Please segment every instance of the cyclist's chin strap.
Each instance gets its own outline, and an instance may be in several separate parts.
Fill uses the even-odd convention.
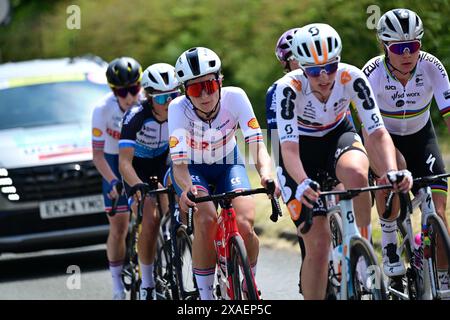
[[[414,71],[417,65],[417,63],[413,70],[409,71],[411,72],[406,72],[406,73],[401,71],[391,64],[389,58],[388,53],[385,46],[384,47],[385,57],[385,61],[388,67],[391,68],[396,71],[403,75],[410,75],[415,72]]]
[[[190,97],[186,95],[187,99],[188,98],[192,105],[195,112],[198,114],[197,112],[199,112],[205,115],[206,119],[205,119],[199,115],[199,117],[205,120],[211,120],[210,117],[210,116],[214,114],[219,107],[220,105],[221,95],[221,91],[219,88],[219,97],[218,101],[215,106],[211,111],[207,112],[205,112],[195,106]]]

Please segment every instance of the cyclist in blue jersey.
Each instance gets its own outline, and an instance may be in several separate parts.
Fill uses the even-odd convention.
[[[142,72],[141,66],[135,59],[128,57],[122,57],[113,60],[109,65],[106,72],[107,81],[112,90],[94,109],[92,117],[92,130],[93,160],[97,169],[103,177],[103,193],[106,212],[111,212],[112,199],[119,198],[116,214],[112,217],[108,216],[110,227],[107,243],[107,255],[113,282],[113,300],[125,299],[125,293],[121,275],[126,251],[125,241],[128,227],[128,215],[129,209],[125,196],[117,193],[116,185],[122,179],[119,172],[118,147],[122,117],[126,111],[138,102],[141,89],[140,83]]]
[[[123,176],[127,196],[135,196],[135,199],[142,199],[142,194],[149,186],[150,178],[156,176],[161,184],[168,167],[168,154],[169,150],[168,137],[168,106],[171,100],[180,95],[180,85],[175,76],[174,66],[164,63],[158,63],[150,66],[143,72],[142,85],[145,91],[146,100],[138,106],[132,108],[125,114],[119,144],[119,157],[120,171]],[[144,201],[142,226],[137,245],[142,280],[139,297],[143,300],[154,300],[156,295],[153,273],[160,216],[157,211],[155,199],[147,196]],[[163,215],[167,212],[167,201],[159,197],[160,207]]]

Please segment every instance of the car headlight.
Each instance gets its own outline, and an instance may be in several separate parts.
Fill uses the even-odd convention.
[[[20,196],[16,193],[17,191],[15,187],[13,186],[13,182],[11,178],[8,177],[8,170],[4,168],[0,168],[0,186],[2,186],[0,190],[2,194],[7,195],[8,199],[11,201],[16,201],[20,199]]]

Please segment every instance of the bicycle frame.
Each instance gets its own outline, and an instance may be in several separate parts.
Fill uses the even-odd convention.
[[[231,265],[231,239],[237,236],[241,237],[238,230],[235,211],[231,204],[231,201],[224,201],[220,204],[222,208],[217,221],[218,226],[215,239],[215,246],[217,257],[217,266],[218,274],[217,272],[218,281],[221,292],[222,298],[231,300],[235,300],[233,284],[231,276],[228,271]],[[252,281],[257,289],[256,283],[252,273]]]
[[[418,278],[420,285],[418,289],[418,298],[428,300],[438,296],[441,298],[450,298],[450,290],[442,290],[438,291],[435,286],[434,275],[432,271],[432,260],[424,255],[424,250],[427,245],[424,239],[428,236],[428,232],[426,229],[427,220],[430,215],[437,215],[432,198],[431,188],[428,186],[420,188],[412,201],[411,200],[413,210],[419,208],[421,212],[421,245],[419,250],[420,256],[422,260],[419,264],[415,262],[415,256],[413,254],[410,263],[412,269],[413,267]],[[400,246],[403,250],[399,254],[403,253],[404,245],[409,245],[411,252],[414,253],[414,235],[410,215],[413,212],[410,212],[401,223],[406,231],[407,234]],[[404,299],[408,299],[407,295],[397,291],[398,290],[391,289],[396,294]]]

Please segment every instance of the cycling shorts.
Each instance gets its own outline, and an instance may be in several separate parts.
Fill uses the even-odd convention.
[[[419,131],[413,134],[405,136],[399,136],[391,134],[391,136],[395,146],[405,158],[407,165],[407,169],[412,173],[413,177],[420,177],[424,176],[442,174],[446,173],[445,165],[442,158],[433,125],[431,119],[429,119],[426,125]],[[446,195],[448,190],[448,183],[446,178],[444,178],[430,186],[433,192],[440,193]],[[413,194],[418,190],[413,188]]]
[[[105,159],[113,172],[116,176],[119,181],[123,180],[119,172],[119,158],[118,154],[112,154],[104,153]],[[110,212],[112,208],[112,200],[108,198],[108,194],[110,190],[110,183],[103,178],[102,181],[102,187],[104,203],[106,212]],[[116,213],[125,213],[129,211],[128,203],[125,195],[121,195],[117,204]]]
[[[299,140],[300,158],[305,171],[308,177],[313,180],[318,180],[322,173],[326,173],[338,182],[336,175],[336,165],[340,157],[346,152],[353,150],[358,150],[366,154],[366,152],[360,138],[349,121],[345,120],[335,129],[322,137],[300,136]],[[295,225],[298,227],[304,222],[304,215],[301,214],[301,204],[295,197],[296,190],[298,185],[293,179],[289,177],[281,159],[280,153],[280,165],[277,169],[277,176],[280,186],[283,200],[287,206],[288,210]],[[313,216],[326,215],[326,205],[319,199],[313,209]]]
[[[217,193],[215,194],[233,191],[250,189],[251,187],[247,174],[246,169],[239,154],[237,147],[235,147],[234,154],[234,161],[229,162],[225,161],[220,161],[220,163],[206,164],[188,164],[188,169],[192,180],[192,184],[196,186],[198,190],[203,191],[208,194]],[[172,168],[170,175],[173,184],[178,195],[180,195],[184,191],[177,184],[174,178]]]

